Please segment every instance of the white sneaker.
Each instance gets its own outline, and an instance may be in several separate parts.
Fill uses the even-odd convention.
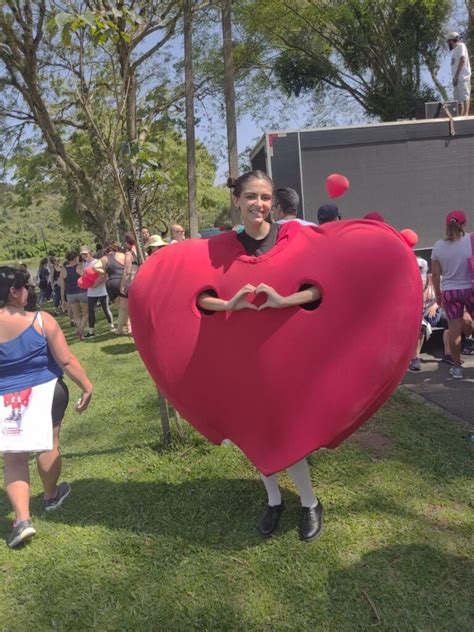
[[[454,379],[463,379],[463,371],[461,367],[456,367],[452,366],[449,372],[451,376]]]

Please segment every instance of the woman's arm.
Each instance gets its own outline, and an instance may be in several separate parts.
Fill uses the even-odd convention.
[[[60,287],[61,301],[64,305],[66,303],[65,290],[65,276],[66,272],[63,266],[60,271],[59,281]]]
[[[48,343],[48,347],[57,363],[71,380],[82,389],[82,395],[80,400],[76,407],[77,412],[82,413],[87,407],[90,401],[93,389],[92,385],[85,372],[78,360],[69,348],[63,332],[54,318],[46,312],[41,312],[44,329]]]
[[[267,295],[267,301],[259,307],[259,311],[270,307],[279,309],[294,306],[304,305],[305,304],[315,302],[321,299],[321,291],[315,286],[311,286],[287,296],[282,296],[273,288],[261,282],[257,287],[255,291],[256,294],[263,293]]]
[[[248,295],[255,292],[255,286],[248,284],[243,287],[229,300],[225,300],[212,295],[210,292],[204,292],[198,297],[197,302],[198,307],[204,311],[209,311],[213,312],[222,311],[236,311],[244,309],[250,309],[257,310],[258,308],[247,300]]]
[[[120,292],[124,295],[127,288],[128,282],[131,276],[131,270],[133,258],[131,252],[126,252],[124,262],[124,267],[120,284]]]
[[[432,259],[431,261],[432,277],[432,281],[435,293],[436,301],[440,306],[442,303],[442,297],[440,285],[442,272],[440,264],[437,260]]]

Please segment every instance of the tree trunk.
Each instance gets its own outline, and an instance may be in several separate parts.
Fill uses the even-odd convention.
[[[138,150],[138,138],[136,121],[137,113],[137,91],[136,76],[130,65],[130,46],[126,43],[120,41],[118,48],[125,99],[125,114],[127,134],[127,138],[130,149]],[[142,264],[145,259],[141,231],[141,217],[138,197],[137,192],[137,184],[136,169],[133,163],[130,166],[125,183],[125,188],[128,205],[128,212],[132,230],[135,237],[138,262]]]
[[[169,416],[167,403],[166,400],[157,388],[158,401],[158,405],[160,416],[162,428],[163,436],[163,442],[165,446],[169,445],[171,441],[171,433]]]
[[[185,66],[185,91],[186,113],[186,130],[187,164],[188,198],[188,205],[190,237],[197,237],[199,230],[197,208],[197,187],[196,164],[195,138],[194,105],[194,77],[193,72],[192,45],[193,0],[184,0],[184,44]]]
[[[235,104],[235,86],[232,35],[232,16],[231,12],[232,0],[222,0],[222,21],[224,64],[224,87],[226,116],[229,174],[230,178],[237,178],[239,174],[238,158],[237,137],[236,111]],[[231,218],[232,226],[241,222],[239,209],[233,203],[232,192],[231,194]]]

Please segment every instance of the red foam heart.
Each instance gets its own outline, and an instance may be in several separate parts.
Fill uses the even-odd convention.
[[[304,227],[293,221],[282,226],[276,246],[263,257],[247,257],[233,231],[205,240],[187,240],[155,254],[142,265],[129,291],[129,306],[135,340],[141,357],[160,390],[191,424],[215,444],[229,437],[265,475],[281,470],[320,447],[334,447],[361,425],[383,404],[400,382],[414,351],[419,331],[422,302],[421,281],[415,257],[401,236],[387,224],[357,220],[328,223],[322,227]],[[220,297],[227,299],[248,282],[256,286],[262,281],[287,296],[307,283],[316,283],[323,293],[322,303],[312,312],[299,307],[200,314],[195,301],[202,291],[213,288]]]

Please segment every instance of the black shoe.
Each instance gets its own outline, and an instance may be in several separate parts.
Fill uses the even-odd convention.
[[[280,516],[282,512],[283,508],[283,504],[273,506],[267,505],[266,511],[261,520],[258,527],[260,532],[263,536],[267,537],[271,536],[277,527],[279,522]]]
[[[312,508],[302,507],[300,531],[301,539],[307,542],[311,542],[320,535],[323,527],[323,515],[324,511],[321,503],[318,498],[318,505]]]
[[[90,339],[95,337],[95,333],[93,332],[88,332],[83,335],[84,340],[85,339]]]
[[[66,482],[61,482],[57,488],[57,492],[56,496],[47,500],[44,500],[44,507],[45,511],[53,511],[59,508],[71,492],[71,488],[70,484]]]

